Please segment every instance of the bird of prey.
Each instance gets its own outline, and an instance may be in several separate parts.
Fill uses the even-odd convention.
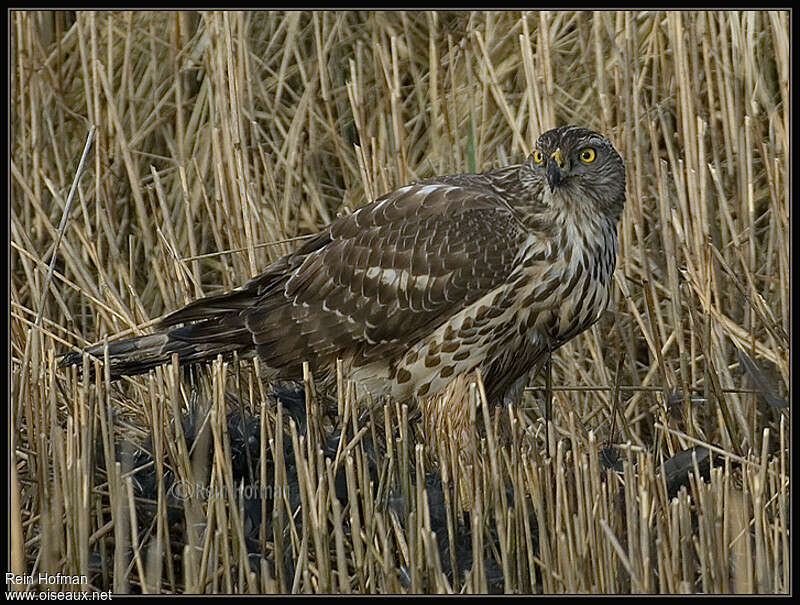
[[[178,356],[181,365],[214,360],[219,354],[257,355],[274,379],[299,379],[303,361],[308,361],[315,377],[322,385],[335,386],[337,358],[342,360],[346,375],[375,395],[419,403],[440,430],[453,419],[445,395],[480,370],[488,401],[501,404],[518,398],[530,372],[545,356],[595,323],[608,304],[617,252],[617,224],[625,202],[625,173],[622,158],[606,137],[582,127],[566,125],[541,134],[531,155],[522,163],[479,173],[435,177],[391,191],[349,215],[339,217],[296,251],[271,263],[264,272],[235,290],[197,300],[167,316],[154,333],[107,343],[111,377],[145,372]],[[77,350],[62,357],[62,365],[79,364],[83,354]],[[104,358],[103,344],[85,349],[85,353]]]

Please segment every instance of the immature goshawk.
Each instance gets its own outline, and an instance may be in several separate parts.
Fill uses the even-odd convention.
[[[234,291],[200,299],[167,316],[154,334],[108,342],[111,376],[141,373],[169,361],[175,352],[182,364],[213,360],[219,354],[256,353],[275,378],[299,379],[302,362],[306,360],[323,386],[335,384],[336,359],[342,359],[346,374],[377,396],[388,395],[399,401],[415,400],[429,409],[451,385],[480,369],[489,401],[514,400],[538,360],[597,321],[609,301],[617,247],[616,227],[625,200],[625,176],[622,158],[606,138],[585,128],[569,125],[542,133],[531,156],[523,163],[482,173],[436,177],[390,192],[352,214],[338,218],[298,250],[273,262],[263,273]],[[68,353],[63,359],[64,366],[81,362],[81,352]],[[85,349],[87,353],[103,358],[102,344]],[[447,414],[446,402],[439,411],[439,426]]]

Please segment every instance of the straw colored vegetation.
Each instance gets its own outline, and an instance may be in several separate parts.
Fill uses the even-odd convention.
[[[17,589],[111,589],[116,592],[428,592],[667,593],[788,592],[791,578],[789,522],[789,17],[787,12],[510,13],[291,12],[287,13],[13,12],[11,16],[10,253],[10,571],[35,577]],[[76,346],[146,331],[160,316],[195,298],[239,285],[334,218],[397,186],[431,175],[487,169],[523,159],[543,130],[567,123],[582,124],[608,135],[626,160],[628,190],[612,304],[600,322],[554,355],[550,390],[541,375],[517,407],[489,408],[474,385],[476,451],[471,463],[434,443],[422,443],[413,407],[356,400],[344,383],[336,401],[321,401],[307,375],[304,427],[276,402],[251,361],[221,361],[188,374],[173,366],[111,384],[95,359],[96,373],[58,368],[58,355]],[[232,421],[237,416],[254,419],[255,452],[246,451],[252,481],[289,493],[255,501],[261,516],[247,516],[232,459],[241,454]],[[715,454],[707,473],[689,456],[684,489],[671,490],[660,467],[676,453],[704,444]],[[79,583],[36,583],[39,572],[83,575]],[[442,502],[426,496],[425,477],[438,472]],[[554,416],[547,429],[540,409],[550,396]],[[144,476],[153,481],[149,502],[141,495]],[[176,508],[175,484],[190,488]],[[327,450],[334,429],[344,435]]]

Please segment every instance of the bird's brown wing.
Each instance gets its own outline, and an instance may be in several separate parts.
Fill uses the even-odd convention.
[[[296,253],[289,263],[295,265],[287,279],[276,284],[269,279],[256,306],[244,315],[260,356],[267,364],[279,367],[302,361],[347,353],[369,360],[401,351],[469,304],[503,283],[513,268],[515,259],[525,236],[510,213],[489,190],[459,186],[425,184],[403,188],[332,224],[328,231]]]
[[[167,318],[166,323],[206,322],[209,334],[203,335],[199,325],[191,326],[191,338],[214,337],[212,333],[228,323],[231,337],[241,338],[247,332],[264,363],[275,368],[294,368],[306,359],[315,365],[338,356],[349,356],[362,362],[396,355],[446,320],[504,282],[515,265],[516,257],[527,236],[514,216],[493,191],[479,182],[465,185],[431,183],[409,186],[390,193],[349,216],[341,217],[296,252],[273,263],[271,267],[240,290],[195,302]],[[220,318],[209,323],[209,315]]]

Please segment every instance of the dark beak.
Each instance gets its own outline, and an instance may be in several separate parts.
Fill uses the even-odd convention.
[[[548,159],[546,169],[546,178],[551,191],[552,192],[559,186],[565,177],[565,173],[563,169],[564,163],[560,150],[556,150]]]

